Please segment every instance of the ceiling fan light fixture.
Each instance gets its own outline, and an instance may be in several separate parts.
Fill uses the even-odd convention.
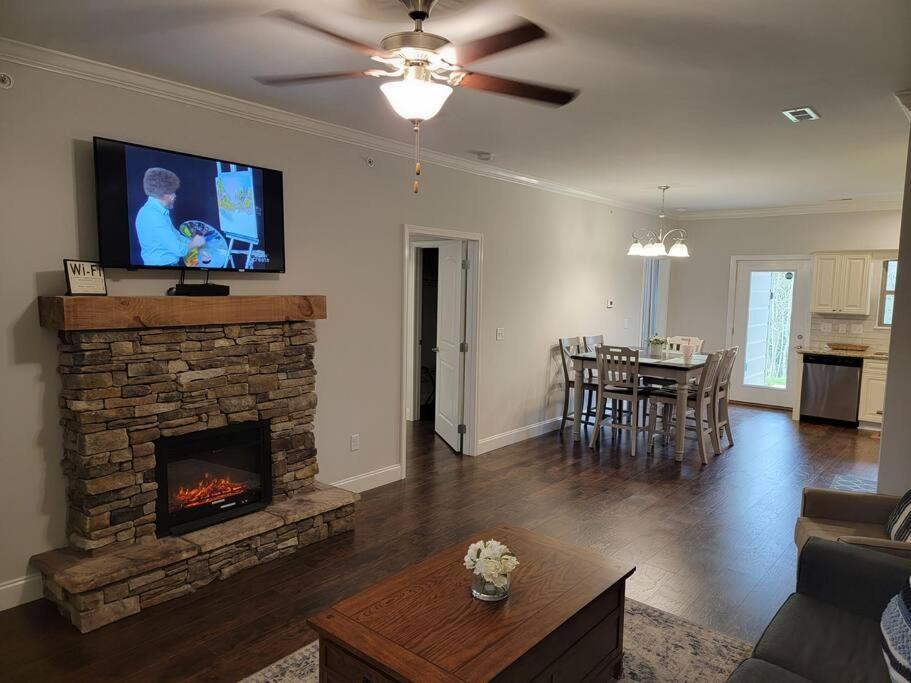
[[[404,119],[411,121],[426,121],[437,115],[452,92],[452,88],[447,85],[419,79],[405,79],[397,81],[388,82],[380,86],[382,92],[395,112]]]

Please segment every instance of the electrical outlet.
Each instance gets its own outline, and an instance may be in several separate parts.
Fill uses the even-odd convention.
[[[499,327],[497,328],[496,329],[496,340],[499,341],[503,341],[505,338],[505,328]]]
[[[614,306],[614,300],[612,299],[608,299],[607,302],[606,308],[608,309],[612,309]]]
[[[360,447],[360,437],[359,433],[350,435],[350,452],[358,451]]]
[[[863,334],[864,329],[862,323],[852,323],[850,328],[852,334],[856,334],[858,335]]]
[[[832,324],[829,322],[825,322],[821,323],[820,328],[822,332],[831,333],[832,331]]]
[[[840,323],[838,327],[838,332],[841,334],[846,334],[847,332],[847,324],[845,323]]]
[[[630,325],[630,322],[629,318],[624,318],[623,323],[623,329],[629,329]]]

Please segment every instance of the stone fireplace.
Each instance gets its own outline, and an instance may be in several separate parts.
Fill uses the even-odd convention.
[[[226,297],[217,301],[180,297],[46,297],[38,301],[43,325],[59,330],[59,370],[62,376],[60,407],[64,431],[63,466],[68,479],[68,547],[40,554],[32,559],[44,577],[46,594],[83,633],[149,607],[194,591],[215,579],[299,550],[306,545],[353,528],[355,494],[316,483],[317,463],[313,427],[316,406],[314,352],[315,320],[326,316],[324,297]]]

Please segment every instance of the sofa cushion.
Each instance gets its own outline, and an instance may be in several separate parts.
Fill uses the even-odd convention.
[[[885,526],[885,532],[890,539],[900,541],[908,541],[911,537],[911,490],[908,490],[897,504],[890,515]]]
[[[795,542],[799,552],[811,536],[835,541],[842,537],[855,537],[859,536],[877,539],[888,539],[885,530],[882,524],[849,522],[839,520],[799,517],[795,527]]]
[[[889,681],[880,641],[879,621],[859,616],[817,599],[793,593],[779,610],[754,649],[753,656],[815,681],[840,682]]]
[[[750,658],[741,663],[728,679],[728,683],[811,683],[808,679],[793,673],[760,659]]]

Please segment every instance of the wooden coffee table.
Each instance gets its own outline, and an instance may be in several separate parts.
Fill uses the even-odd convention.
[[[320,682],[353,681],[360,683],[385,683],[391,681],[596,681],[621,674],[625,583],[636,567],[611,562],[592,552],[516,527],[504,525],[480,532],[338,604],[308,621],[320,637]],[[472,598],[470,590],[470,573],[461,563],[470,541],[493,539],[506,543],[519,559],[508,600],[489,604]]]

